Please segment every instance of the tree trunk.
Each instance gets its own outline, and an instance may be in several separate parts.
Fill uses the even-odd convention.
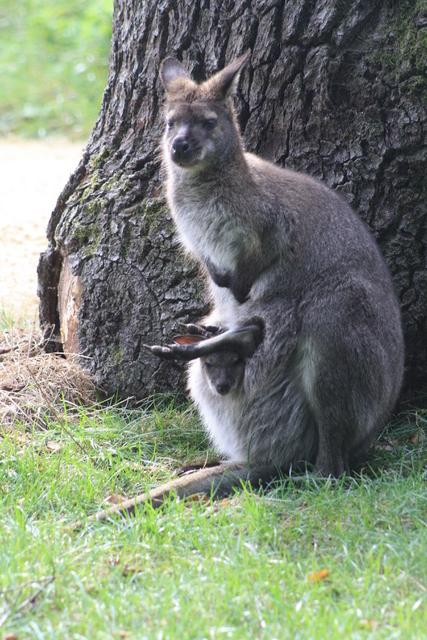
[[[425,178],[426,82],[425,71],[427,14],[416,0],[140,0],[116,0],[110,73],[100,115],[82,159],[60,197],[48,227],[49,248],[41,257],[39,267],[41,324],[54,330],[51,347],[82,353],[100,385],[109,393],[140,398],[156,392],[181,388],[183,380],[181,366],[148,358],[140,344],[166,341],[177,321],[196,320],[207,310],[197,266],[182,257],[163,196],[159,164],[159,141],[162,131],[162,89],[158,78],[159,62],[169,54],[182,59],[197,79],[202,79],[248,48],[252,49],[251,61],[242,78],[236,103],[247,148],[285,166],[315,175],[344,196],[374,231],[391,269],[402,305],[407,349],[406,386],[414,391],[427,383],[427,219],[422,188]]]

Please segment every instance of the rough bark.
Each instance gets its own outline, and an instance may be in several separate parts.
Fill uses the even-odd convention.
[[[413,392],[427,383],[427,219],[423,189],[425,178],[426,79],[425,74],[427,13],[417,0],[116,0],[110,73],[100,115],[81,161],[59,199],[48,228],[49,249],[40,257],[39,274],[42,324],[55,326],[56,342],[79,348],[101,386],[109,393],[140,398],[154,392],[180,388],[183,379],[180,366],[153,360],[141,350],[141,342],[163,342],[177,320],[189,321],[201,316],[207,308],[196,266],[183,259],[162,194],[158,147],[162,128],[161,115],[162,91],[157,74],[161,59],[172,54],[185,61],[198,80],[204,78],[249,47],[253,52],[249,69],[243,75],[236,102],[247,148],[283,165],[315,175],[343,194],[373,230],[391,269],[402,305],[408,356],[406,384]]]

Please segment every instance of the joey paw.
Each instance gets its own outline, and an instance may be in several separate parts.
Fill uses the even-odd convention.
[[[234,297],[240,305],[244,303],[250,298],[250,288],[237,282],[236,285],[231,285],[230,289]]]
[[[208,257],[205,262],[208,271],[210,276],[215,284],[220,287],[225,288],[229,288],[231,284],[231,277],[228,271],[222,271],[217,267],[213,263]]]

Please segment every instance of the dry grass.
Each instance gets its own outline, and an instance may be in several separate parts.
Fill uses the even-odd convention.
[[[63,357],[59,354],[48,354],[43,349],[43,340],[38,329],[31,332],[16,328],[11,328],[0,333],[0,423],[4,426],[11,426],[17,422],[31,424],[37,423],[42,427],[49,421],[64,415],[64,403],[68,406],[84,404],[88,405],[96,401],[96,390],[90,375],[75,361]]]

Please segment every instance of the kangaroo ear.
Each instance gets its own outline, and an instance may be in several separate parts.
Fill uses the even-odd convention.
[[[161,64],[160,71],[160,77],[163,85],[167,92],[170,90],[172,84],[178,79],[182,79],[191,80],[190,74],[186,68],[176,59],[171,57],[167,57]]]
[[[198,335],[192,335],[188,334],[186,335],[177,335],[172,338],[172,339],[174,343],[183,345],[194,344],[198,343],[204,340],[206,338],[205,337]]]
[[[219,99],[225,99],[235,92],[240,75],[251,54],[251,50],[249,49],[242,55],[212,77],[208,81],[210,87]]]

